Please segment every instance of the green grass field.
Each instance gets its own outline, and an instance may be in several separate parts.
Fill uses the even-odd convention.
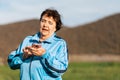
[[[108,62],[104,63],[106,62],[98,63],[93,62],[95,63],[85,63],[81,62],[83,63],[70,63],[68,71],[67,71],[63,77],[63,80],[120,80],[120,63],[116,63]]]
[[[80,62],[78,63],[71,63],[70,62],[69,67],[67,71],[63,76],[63,80],[120,80],[120,63],[114,62],[116,63],[112,62],[98,62],[100,63],[94,62]],[[12,70],[8,68],[10,67],[6,66],[0,66],[0,80],[19,80],[19,70]]]

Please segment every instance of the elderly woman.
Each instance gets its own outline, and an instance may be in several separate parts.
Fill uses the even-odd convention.
[[[57,36],[55,32],[59,30],[60,30],[62,24],[61,20],[60,15],[57,10],[51,9],[47,9],[41,14],[40,21],[40,28],[39,32],[32,36],[27,36],[22,42],[17,49],[11,52],[8,57],[8,63],[11,69],[20,69],[20,80],[62,80],[62,77],[61,77],[66,70],[67,70],[68,64],[68,57],[67,46],[65,40]]]

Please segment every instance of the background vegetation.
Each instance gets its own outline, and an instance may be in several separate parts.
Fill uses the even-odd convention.
[[[114,62],[89,62],[91,63],[87,62],[73,62],[69,64],[69,67],[67,71],[63,76],[63,80],[120,80],[120,63]],[[8,68],[10,67],[6,66],[0,66],[0,80],[19,80],[19,70],[12,70]]]

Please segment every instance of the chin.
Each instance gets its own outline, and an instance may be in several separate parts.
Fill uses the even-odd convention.
[[[45,36],[49,35],[49,33],[45,32],[41,34]]]

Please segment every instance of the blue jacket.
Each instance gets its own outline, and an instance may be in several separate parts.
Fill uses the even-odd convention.
[[[42,42],[39,41],[40,37],[40,33],[36,33],[35,35],[31,36],[27,36],[19,46],[18,49],[15,50],[10,53],[8,57],[8,63],[11,69],[20,69],[20,80],[62,80],[61,76],[62,76],[65,71],[67,70],[68,64],[68,53],[66,43],[64,40],[59,37],[57,37],[55,33],[49,38],[46,40]],[[39,43],[38,44],[42,45],[42,47],[46,49],[46,51],[44,55],[40,56],[32,56],[26,59],[24,59],[22,58],[23,52],[23,48],[27,47],[25,46],[30,46],[35,43]]]

